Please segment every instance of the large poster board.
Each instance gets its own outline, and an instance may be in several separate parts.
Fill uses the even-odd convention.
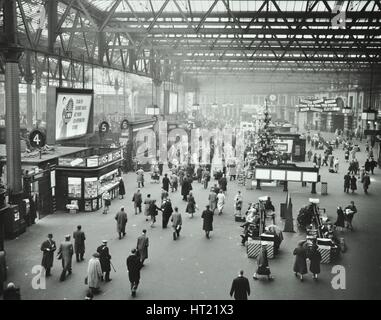
[[[69,139],[82,136],[88,133],[89,122],[93,101],[93,96],[92,92],[79,90],[72,92],[65,92],[57,91],[55,123],[56,124],[55,137],[56,141]]]

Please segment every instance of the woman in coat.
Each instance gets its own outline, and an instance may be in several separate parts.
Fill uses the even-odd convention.
[[[217,200],[217,195],[214,189],[212,188],[211,187],[211,191],[208,198],[209,202],[209,204],[210,210],[214,212],[216,208]]]
[[[111,197],[109,192],[107,191],[105,191],[102,196],[104,201],[104,209],[103,214],[107,214],[110,206],[111,204]]]
[[[89,288],[92,294],[99,292],[100,287],[100,283],[102,276],[102,272],[101,265],[99,259],[99,253],[94,253],[91,259],[89,260],[87,274],[87,280]]]
[[[156,206],[156,200],[152,200],[149,207],[149,214],[151,217],[151,227],[154,227],[154,223],[156,222],[156,217],[158,214],[158,210],[162,211],[161,210],[160,208]]]
[[[318,278],[318,274],[320,273],[320,269],[321,255],[319,251],[318,250],[318,246],[315,244],[314,243],[309,253],[310,267],[310,271],[313,275],[313,279],[316,281]]]
[[[224,207],[225,203],[225,196],[222,190],[220,190],[219,194],[217,196],[217,205],[218,213],[220,216],[223,212]]]
[[[368,192],[368,189],[371,182],[370,183],[370,178],[368,173],[365,173],[363,179],[363,187],[364,191],[367,195]]]
[[[193,195],[190,191],[187,199],[187,203],[186,212],[191,215],[190,216],[192,219],[195,212],[196,203]]]
[[[351,177],[349,171],[344,177],[344,192],[348,193],[349,192]]]
[[[146,217],[146,221],[148,221],[148,216],[150,215],[149,212],[149,208],[152,201],[150,197],[152,196],[149,194],[148,194],[144,201],[144,214],[147,218]]]
[[[258,256],[257,261],[257,269],[253,276],[254,281],[255,280],[259,280],[258,279],[257,275],[264,275],[268,277],[268,280],[273,280],[269,266],[269,264],[267,254],[267,249],[265,245],[261,245],[261,250]]]
[[[318,163],[318,159],[317,161],[318,157],[317,159],[317,154],[315,153],[313,157],[313,163],[317,165]]]
[[[352,175],[350,179],[350,188],[352,191],[353,194],[356,189],[357,191],[357,180],[355,176],[356,175]]]
[[[187,201],[187,197],[189,193],[192,189],[192,188],[191,184],[189,180],[190,178],[186,177],[188,178],[184,178],[184,180],[182,184],[181,191],[181,195],[183,196],[183,200],[186,201]]]
[[[121,178],[119,182],[119,194],[121,197],[121,199],[123,199],[125,194],[125,187],[123,179]]]
[[[210,237],[209,236],[210,231],[213,231],[213,218],[214,212],[210,210],[210,208],[208,204],[206,207],[206,210],[203,211],[201,218],[203,218],[203,229],[205,232],[206,236],[209,240]]]
[[[293,270],[295,274],[296,277],[300,276],[300,281],[303,281],[303,275],[307,273],[306,252],[305,248],[303,247],[304,241],[300,241],[297,248],[295,248],[293,253],[295,256],[295,260]]]
[[[344,211],[343,211],[341,206],[340,205],[337,209],[337,219],[335,223],[333,224],[337,227],[344,228],[345,226],[345,218]]]
[[[242,203],[243,205],[243,199],[240,191],[239,190],[234,200],[235,214],[235,216],[240,216],[241,218]]]
[[[365,167],[365,171],[370,172],[371,170],[371,164],[369,160],[370,159],[366,159],[364,166]]]

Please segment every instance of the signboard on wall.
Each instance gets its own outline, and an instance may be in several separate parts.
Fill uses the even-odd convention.
[[[305,99],[301,99],[300,98],[298,108],[299,106],[299,112],[305,112],[309,111],[316,112],[338,112],[344,107],[344,103],[342,98],[339,97],[335,99],[326,99],[328,98],[320,99],[311,98]]]
[[[82,92],[79,90],[71,92],[61,92],[61,90],[57,92],[55,120],[55,136],[56,140],[64,140],[82,136],[88,133],[89,122],[93,101],[93,94],[87,90]]]

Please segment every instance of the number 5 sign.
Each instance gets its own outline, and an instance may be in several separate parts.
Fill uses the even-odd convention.
[[[37,129],[35,129],[31,131],[29,135],[29,139],[30,145],[34,148],[41,148],[45,146],[46,142],[46,138],[45,133],[44,133]]]
[[[99,133],[102,134],[107,134],[105,133],[109,132],[110,128],[110,126],[108,122],[106,121],[104,121],[100,123],[99,128]]]

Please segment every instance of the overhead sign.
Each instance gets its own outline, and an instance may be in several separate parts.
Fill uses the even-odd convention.
[[[45,133],[39,130],[39,129],[35,129],[31,131],[29,135],[29,139],[30,145],[34,148],[41,148],[45,146],[46,142],[46,137]]]
[[[99,134],[105,134],[109,132],[110,130],[110,126],[108,122],[106,121],[104,121],[99,124]]]
[[[90,111],[92,104],[92,94],[86,93],[58,93],[56,103],[56,140],[63,140],[81,136],[87,134]]]
[[[307,98],[301,99],[300,98],[298,107],[300,112],[305,112],[309,111],[316,112],[339,112],[344,107],[344,103],[340,97],[336,99],[321,99]]]
[[[121,123],[121,129],[123,130],[127,130],[129,125],[129,123],[127,119],[124,119]]]

